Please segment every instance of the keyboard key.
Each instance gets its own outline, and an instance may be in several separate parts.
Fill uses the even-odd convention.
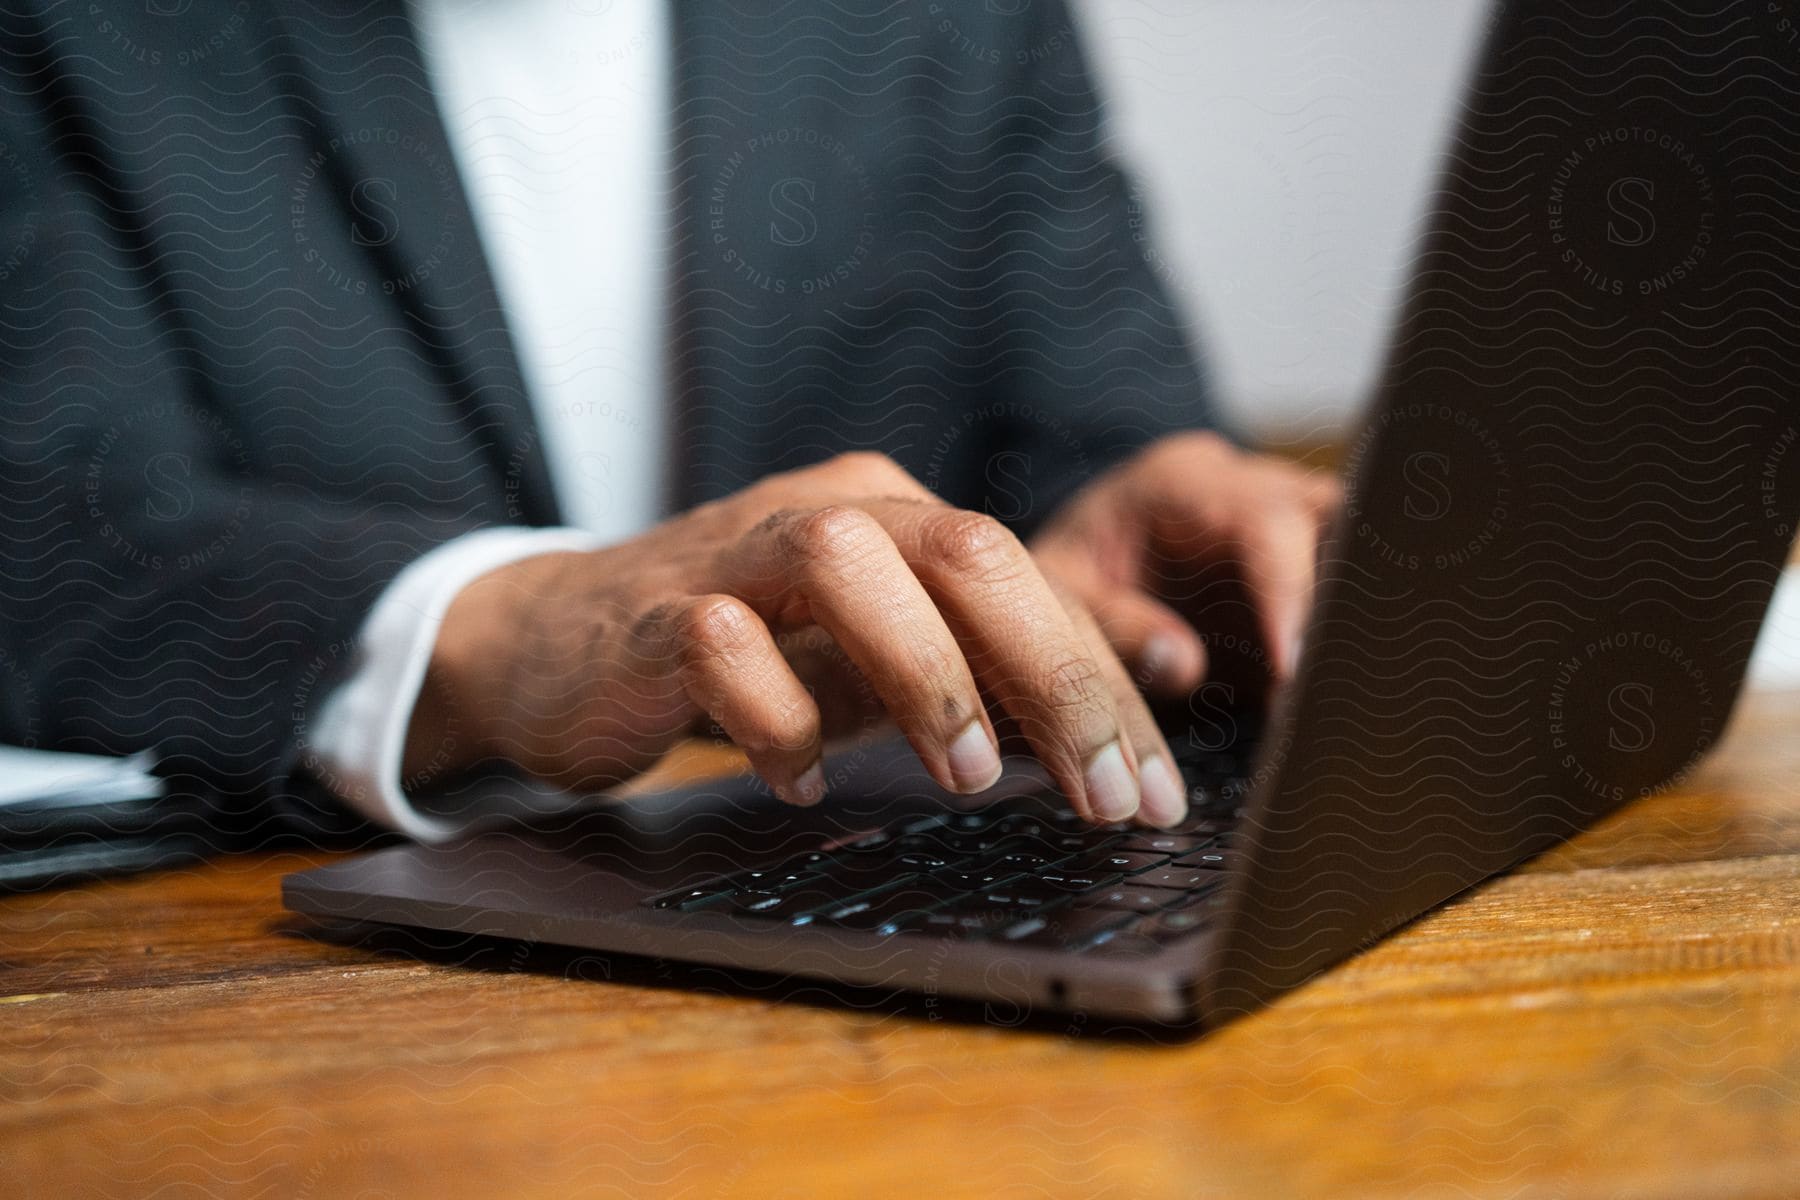
[[[1013,814],[1001,818],[995,825],[996,830],[1012,835],[1018,835],[1037,838],[1046,838],[1057,832],[1054,825],[1039,818],[1021,814]]]
[[[950,857],[962,857],[995,850],[1005,839],[1005,835],[989,832],[941,829],[909,836],[899,839],[898,845],[903,849],[937,853]]]
[[[886,891],[848,901],[815,914],[812,922],[868,930],[880,930],[913,914],[930,911],[958,899],[959,895],[934,885],[930,879],[919,879]]]
[[[817,912],[840,907],[858,898],[858,894],[849,892],[832,880],[820,878],[780,892],[743,892],[725,901],[727,909],[743,916],[796,923],[805,923]],[[862,892],[883,891],[897,886],[905,880],[894,880],[875,888],[865,888]]]
[[[1201,851],[1176,859],[1170,866],[1181,868],[1190,868],[1208,870],[1223,870],[1229,866],[1228,856],[1222,848]]]
[[[818,872],[811,867],[804,866],[793,869],[783,864],[775,867],[742,871],[728,877],[725,881],[738,890],[777,891],[817,876]]]
[[[1227,795],[1208,788],[1195,788],[1189,795],[1190,810],[1201,817],[1230,822],[1236,822],[1242,819],[1242,793],[1235,791]]]
[[[782,915],[779,910],[786,900],[780,892],[748,891],[734,894],[726,908],[739,914],[760,916],[772,914],[776,916]]]
[[[1191,812],[1189,817],[1180,822],[1169,831],[1171,835],[1188,835],[1198,837],[1209,837],[1222,836],[1230,832],[1235,826],[1235,821]]]
[[[1168,863],[1170,855],[1162,853],[1151,853],[1115,850],[1108,850],[1092,854],[1079,856],[1057,865],[1060,870],[1066,872],[1115,872],[1129,875]]]
[[[820,884],[836,888],[841,895],[847,897],[910,878],[921,873],[919,869],[886,859],[848,859],[824,864],[821,872],[816,878]]]
[[[1053,848],[1075,852],[1099,852],[1118,845],[1125,839],[1126,835],[1119,831],[1096,830],[1091,833],[1065,833],[1057,834],[1046,840]]]
[[[651,898],[645,902],[650,907],[661,909],[677,909],[683,911],[690,911],[723,899],[740,889],[727,879],[720,879]]]
[[[1080,823],[1078,818],[1073,826],[1057,821],[1028,819],[1001,822],[995,826],[996,830],[1005,830],[1009,836],[1041,843],[1048,848],[1075,852],[1101,849],[1122,837],[1125,831],[1118,827],[1096,828]]]
[[[1021,833],[1009,833],[999,848],[1002,852],[1031,852],[1053,859],[1068,857],[1091,847],[1078,835],[1056,832],[1047,832],[1041,835]]]
[[[1189,868],[1163,867],[1133,875],[1131,879],[1134,886],[1188,890],[1208,881],[1209,872]]]
[[[1193,852],[1211,845],[1216,839],[1210,835],[1162,834],[1139,833],[1127,836],[1119,841],[1115,848],[1121,851],[1144,852],[1175,856]]]
[[[947,854],[936,851],[911,850],[897,855],[891,860],[898,866],[917,871],[934,871],[948,866],[952,863],[961,861],[964,856]]]
[[[1102,890],[1080,897],[1076,902],[1076,907],[1097,907],[1143,913],[1157,911],[1181,899],[1182,894],[1166,889],[1132,887],[1128,882],[1109,889]]]
[[[1032,909],[1057,905],[1069,900],[1069,892],[1055,888],[1042,886],[1038,880],[1025,876],[1011,882],[979,893],[979,901],[997,908]]]
[[[1098,935],[1129,920],[1131,915],[1118,910],[1067,908],[1010,926],[999,933],[995,941],[1026,945],[1059,948],[1076,946],[1091,940]]]
[[[933,873],[931,877],[934,881],[964,893],[986,890],[1018,876],[1018,872],[1000,869],[984,870],[952,869]]]
[[[1077,894],[1089,892],[1116,884],[1124,877],[1119,872],[1068,872],[1058,871],[1041,872],[1030,878],[1033,883],[1060,893]]]
[[[1014,848],[999,855],[993,860],[996,866],[1017,871],[1034,872],[1044,869],[1071,856],[1065,853],[1052,852],[1048,854]]]

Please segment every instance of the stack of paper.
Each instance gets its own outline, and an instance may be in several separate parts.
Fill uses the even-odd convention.
[[[0,745],[0,806],[27,808],[69,807],[149,799],[162,795],[164,782],[150,773],[153,758],[147,753],[121,758],[47,751]]]

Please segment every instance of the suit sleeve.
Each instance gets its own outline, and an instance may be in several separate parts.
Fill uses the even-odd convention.
[[[54,108],[37,80],[11,75],[0,80],[0,409],[0,635],[7,702],[0,714],[5,740],[103,754],[154,750],[161,771],[180,786],[210,793],[247,836],[275,832],[271,825],[343,821],[295,777],[314,710],[347,668],[358,625],[377,596],[406,564],[477,525],[464,514],[368,505],[301,485],[272,485],[262,468],[279,447],[252,445],[235,430],[230,407],[210,394],[203,360],[184,332],[168,282],[157,279],[100,159],[55,142]]]
[[[984,224],[992,278],[987,303],[999,333],[984,382],[1010,419],[990,423],[994,440],[985,485],[1027,534],[1082,484],[1150,442],[1177,430],[1220,427],[1193,338],[1151,253],[1151,223],[1123,170],[1106,152],[1103,109],[1065,4],[1046,0],[1030,7],[1006,40],[1009,72],[994,134],[993,221]]]

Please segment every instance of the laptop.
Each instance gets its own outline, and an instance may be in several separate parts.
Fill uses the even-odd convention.
[[[320,918],[489,936],[1126,1022],[1205,1028],[1258,1008],[1408,921],[1674,780],[1713,745],[1728,720],[1800,510],[1800,3],[1733,2],[1701,12],[1604,0],[1527,0],[1495,10],[1416,256],[1413,284],[1379,386],[1348,456],[1346,507],[1327,543],[1299,668],[1266,712],[1223,682],[1201,688],[1166,721],[1193,799],[1192,818],[1173,832],[1082,826],[1031,762],[1014,759],[994,792],[971,799],[942,793],[898,742],[854,746],[829,760],[833,798],[815,810],[788,809],[743,776],[643,797],[541,830],[483,834],[443,847],[401,846],[288,877],[285,905]],[[1210,646],[1215,662],[1254,668],[1255,648],[1226,638]]]

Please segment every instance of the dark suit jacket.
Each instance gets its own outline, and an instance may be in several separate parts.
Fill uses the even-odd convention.
[[[0,19],[0,355],[6,473],[0,543],[5,739],[106,753],[158,747],[167,769],[265,814],[290,792],[311,709],[346,667],[357,623],[396,571],[439,542],[484,525],[559,520],[510,340],[401,0],[14,0]],[[1121,175],[1103,157],[1098,106],[1062,4],[693,2],[674,8],[671,320],[681,506],[732,491],[761,475],[857,447],[885,450],[948,498],[1028,527],[1086,478],[1161,432],[1209,422],[1194,355],[1142,248],[1143,227]]]

